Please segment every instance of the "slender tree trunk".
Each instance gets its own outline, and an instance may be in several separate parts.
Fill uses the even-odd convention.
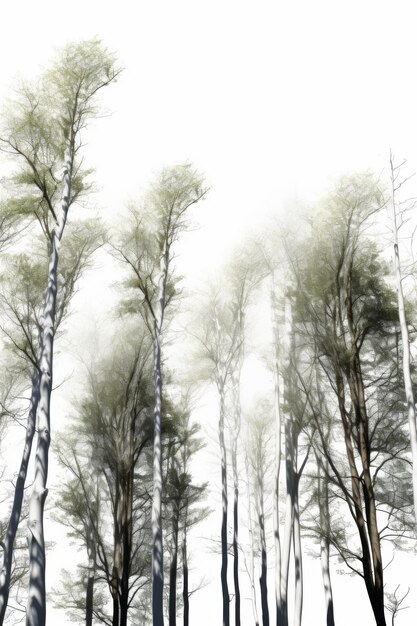
[[[235,626],[240,626],[241,622],[240,601],[241,603],[240,596],[239,571],[239,557],[238,534],[238,505],[239,491],[237,481],[237,474],[234,478],[234,504],[233,509],[234,531],[233,544],[234,566],[233,575],[234,573],[235,602]]]
[[[279,626],[288,626],[288,587],[289,569],[291,550],[291,540],[293,531],[294,511],[294,444],[289,420],[285,420],[284,430],[285,428],[286,478],[286,503],[285,520],[283,544],[283,549],[281,565],[280,586],[280,592],[281,602],[278,623]]]
[[[29,508],[28,539],[29,549],[29,584],[26,622],[26,626],[45,626],[46,616],[46,605],[45,572],[46,562],[43,520],[44,506],[47,495],[47,483],[50,437],[50,404],[52,388],[53,364],[53,348],[54,344],[58,273],[59,248],[65,227],[70,202],[74,151],[74,137],[71,136],[65,157],[64,185],[58,221],[52,234],[51,247],[48,268],[48,281],[46,290],[42,320],[42,354],[40,362],[41,375],[40,384],[40,396],[38,410],[38,434],[35,464],[35,476]]]
[[[132,544],[132,509],[133,487],[133,468],[129,467],[124,476],[123,503],[124,501],[123,512],[122,537],[123,544],[121,570],[120,591],[120,626],[127,626],[129,602],[129,583],[131,562]],[[132,457],[129,458],[129,465],[132,461]]]
[[[88,543],[87,547],[89,564],[88,565],[88,570],[86,592],[86,605],[85,622],[86,626],[93,626],[94,594],[94,590],[96,570],[96,547],[94,534],[94,530],[90,528],[88,535]]]
[[[112,603],[113,609],[112,622],[112,626],[119,626],[120,624],[120,609],[119,598],[118,594],[116,588],[116,590],[112,590]]]
[[[327,479],[328,469],[328,464],[327,459],[322,459],[325,466],[324,472],[322,469],[321,463],[317,458],[318,476],[318,489],[319,509],[321,533],[320,544],[320,558],[323,583],[326,617],[326,626],[335,626],[334,618],[333,599],[330,571],[330,544],[329,540],[330,524],[329,512],[328,489]]]
[[[153,463],[153,493],[151,522],[152,528],[152,606],[153,626],[163,626],[164,622],[163,603],[163,589],[164,585],[163,566],[163,541],[161,512],[162,508],[162,383],[161,349],[162,327],[164,318],[166,285],[168,272],[169,250],[167,241],[165,241],[160,260],[160,272],[158,284],[158,296],[155,308],[153,346],[154,370],[154,391],[155,395],[154,418]]]
[[[247,485],[248,511],[248,528],[249,532],[250,554],[249,579],[250,577],[252,608],[254,621],[256,626],[259,626],[259,621],[255,583],[255,567],[254,563],[255,559],[254,555],[255,551],[253,526],[252,511],[251,493],[250,488],[249,465],[248,459],[246,455],[245,461]]]
[[[271,304],[273,327],[274,355],[274,397],[275,419],[276,423],[275,430],[275,477],[274,500],[274,537],[275,559],[275,593],[276,615],[276,624],[279,625],[279,613],[281,609],[281,550],[280,527],[280,504],[279,500],[280,494],[281,443],[281,408],[280,404],[279,347],[280,342],[277,309],[275,298],[275,294],[274,277],[272,277]]]
[[[300,520],[298,490],[299,478],[297,474],[295,477],[294,500],[294,516],[293,537],[294,559],[295,590],[294,601],[294,626],[301,626],[303,602],[303,579],[302,556],[301,541]]]
[[[179,508],[178,503],[174,503],[174,508],[172,522],[172,532],[173,536],[172,545],[172,552],[170,566],[169,604],[169,626],[176,626],[177,598],[177,579],[178,557],[178,545],[179,523]]]
[[[400,324],[402,347],[402,367],[407,408],[408,421],[411,451],[412,455],[412,475],[414,510],[415,518],[417,523],[417,433],[416,412],[410,363],[411,363],[410,344],[405,308],[404,296],[402,284],[402,274],[399,250],[396,195],[395,182],[395,174],[392,154],[390,156],[392,195],[392,217],[394,237],[394,267],[396,284],[399,320]]]
[[[261,550],[261,565],[260,588],[261,594],[262,616],[262,622],[263,626],[269,626],[270,621],[269,618],[268,595],[267,582],[267,562],[266,539],[265,534],[264,513],[263,494],[261,493],[259,497],[260,499],[259,523]]]
[[[110,588],[113,602],[113,609],[112,626],[120,626],[120,584],[122,561],[122,543],[123,505],[121,483],[120,468],[117,469],[115,480],[115,490],[114,501],[113,522],[114,526],[113,533],[113,561],[112,576]]]
[[[232,436],[232,463],[234,490],[233,511],[233,552],[234,564],[233,569],[235,600],[235,626],[240,626],[241,622],[241,604],[239,574],[239,483],[238,470],[237,451],[241,422],[240,389],[240,384],[239,375],[235,374],[233,378],[234,400],[234,411],[235,415],[234,432]]]
[[[0,576],[0,625],[2,625],[4,620],[9,596],[10,580],[13,558],[14,543],[20,520],[21,513],[28,467],[31,454],[33,440],[35,432],[36,420],[36,415],[40,394],[40,372],[38,368],[35,368],[32,377],[32,389],[26,428],[25,442],[18,475],[15,487],[13,504],[7,528],[3,546],[3,558]],[[41,349],[38,356],[41,357]]]
[[[160,344],[160,334],[156,330],[156,336],[154,340],[154,373],[155,395],[154,424],[153,480],[152,528],[153,539],[152,562],[152,602],[153,626],[163,626],[164,621],[163,610],[163,545],[161,515],[162,491],[162,439],[161,435],[162,399],[161,351]]]
[[[185,526],[184,531],[182,547],[182,556],[183,578],[183,590],[182,594],[183,600],[183,626],[189,626],[189,591],[188,568],[187,539],[187,532]]]
[[[223,604],[223,626],[230,626],[230,616],[228,583],[227,578],[228,556],[227,526],[228,508],[227,477],[227,463],[224,427],[225,409],[225,392],[223,382],[219,383],[220,405],[219,428],[219,439],[221,462],[222,507],[221,540],[221,552],[222,556],[221,563],[221,581]]]

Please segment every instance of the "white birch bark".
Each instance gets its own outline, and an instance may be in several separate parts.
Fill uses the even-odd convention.
[[[396,199],[395,172],[392,155],[390,156],[391,176],[392,200],[392,218],[394,241],[394,266],[400,327],[403,353],[402,364],[405,391],[407,407],[407,412],[412,460],[412,477],[415,518],[417,523],[417,431],[415,402],[411,374],[411,364],[410,343],[405,308],[404,296],[402,282],[403,279],[402,274],[399,250],[398,223],[398,212]]]
[[[255,559],[254,552],[255,554],[254,537],[252,512],[251,491],[250,486],[249,463],[248,456],[245,454],[245,463],[247,486],[247,496],[248,518],[249,544],[249,568],[248,572],[250,581],[251,591],[251,600],[253,616],[256,626],[259,626],[259,617],[257,605],[257,599],[255,583]]]
[[[274,501],[274,537],[275,559],[275,590],[276,612],[276,620],[278,624],[278,616],[281,605],[281,550],[280,527],[280,505],[279,501],[280,495],[281,444],[281,432],[282,426],[281,421],[280,392],[280,383],[279,344],[280,340],[277,307],[275,293],[275,282],[274,273],[272,273],[271,304],[271,310],[273,329],[274,375],[274,398],[275,420],[275,478]]]
[[[293,622],[294,626],[301,626],[303,603],[303,578],[302,555],[301,542],[300,519],[298,493],[298,485],[295,485],[294,494],[294,516],[293,537],[294,559],[295,590],[294,597],[294,617]],[[295,477],[295,482],[298,483],[298,477]]]
[[[162,383],[161,360],[161,333],[163,321],[165,304],[165,294],[168,266],[167,257],[166,241],[160,260],[160,274],[158,284],[158,295],[155,310],[153,346],[154,370],[154,387],[155,395],[154,418],[153,465],[153,488],[152,515],[151,519],[153,543],[152,548],[152,604],[153,626],[163,626],[164,621],[163,606],[163,544],[161,515],[162,497]]]
[[[64,182],[61,202],[57,223],[52,234],[51,247],[48,268],[48,279],[42,319],[42,353],[40,363],[41,376],[40,381],[40,397],[38,409],[38,434],[35,465],[35,476],[29,508],[28,537],[29,553],[29,586],[26,619],[26,626],[44,626],[46,618],[46,605],[45,574],[46,560],[43,527],[43,511],[47,493],[48,457],[50,441],[50,403],[52,387],[53,359],[53,350],[55,330],[55,319],[57,295],[59,248],[65,227],[70,202],[74,151],[74,143],[72,135],[65,154]]]
[[[16,483],[12,508],[7,527],[6,534],[3,546],[3,556],[2,565],[0,573],[0,625],[3,624],[6,612],[9,594],[10,583],[14,543],[20,520],[24,491],[36,424],[36,414],[39,401],[40,389],[40,371],[35,367],[32,378],[32,383],[31,396],[27,420],[24,447]],[[41,346],[38,352],[38,360],[41,355]]]
[[[323,471],[321,463],[318,461],[318,490],[321,534],[320,545],[320,559],[324,593],[326,617],[326,626],[334,626],[333,594],[332,589],[330,571],[330,565],[329,534],[330,530],[329,523],[329,512],[327,476],[328,460],[323,454],[322,462],[324,463],[325,471]]]

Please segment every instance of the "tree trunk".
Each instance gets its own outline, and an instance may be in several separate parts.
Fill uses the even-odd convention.
[[[240,626],[241,622],[241,604],[239,574],[239,545],[238,541],[239,531],[239,482],[237,456],[238,440],[240,431],[241,423],[240,390],[240,385],[239,376],[235,372],[233,378],[234,402],[234,410],[235,416],[234,429],[232,443],[232,463],[234,490],[233,511],[233,569],[235,600],[235,626]]]
[[[261,554],[261,566],[260,587],[261,595],[262,617],[262,622],[263,626],[269,626],[269,613],[268,600],[267,577],[267,557],[265,533],[264,516],[263,495],[260,493],[260,501],[259,524],[260,532]]]
[[[36,420],[36,415],[40,394],[40,372],[38,368],[35,368],[32,377],[32,389],[26,428],[25,442],[18,475],[15,487],[13,504],[7,528],[3,546],[3,559],[0,577],[0,625],[2,625],[4,620],[8,602],[13,555],[14,543],[20,520],[21,513],[28,467],[31,454],[33,440],[35,432]],[[41,349],[38,354],[40,358]]]
[[[169,602],[169,626],[176,626],[177,598],[177,579],[178,557],[178,545],[179,523],[179,508],[178,503],[174,503],[174,508],[172,522],[172,532],[173,536],[172,545],[172,552],[170,566]]]
[[[225,403],[224,390],[224,386],[221,382],[219,385],[220,403],[219,430],[219,440],[221,460],[221,474],[222,496],[222,512],[221,535],[221,581],[223,604],[223,626],[230,626],[230,620],[229,595],[227,577],[228,555],[227,527],[228,507],[227,478],[227,464],[226,449],[224,431]]]
[[[92,528],[88,535],[88,542],[87,547],[89,563],[88,570],[86,592],[86,600],[85,615],[86,617],[85,622],[86,626],[93,626],[94,594],[94,590],[96,570],[96,548],[94,532]]]
[[[318,496],[321,534],[320,543],[320,557],[325,601],[326,621],[326,626],[335,626],[334,618],[333,597],[330,573],[330,544],[329,540],[330,524],[329,512],[328,489],[327,479],[328,469],[328,463],[326,458],[322,462],[326,464],[324,472],[321,467],[321,463],[317,458],[318,476]]]
[[[48,268],[48,281],[45,296],[42,320],[42,354],[40,362],[41,377],[40,382],[40,396],[38,410],[38,434],[35,464],[35,476],[29,508],[28,536],[29,552],[29,584],[26,622],[26,626],[45,626],[46,616],[46,604],[45,573],[46,561],[43,522],[44,505],[47,495],[47,487],[48,463],[50,440],[50,404],[52,388],[53,364],[53,348],[54,344],[58,273],[59,248],[65,227],[70,202],[74,153],[74,138],[72,135],[65,156],[64,184],[58,221],[52,234],[51,247]]]
[[[183,600],[183,626],[189,626],[189,592],[188,569],[187,539],[186,533],[186,529],[185,527],[182,548],[183,579],[183,590],[182,594]]]
[[[409,335],[405,309],[404,295],[402,284],[402,274],[399,250],[396,197],[395,178],[394,166],[392,156],[390,155],[392,193],[392,217],[394,236],[394,266],[400,327],[403,354],[402,363],[407,410],[410,442],[412,457],[412,475],[414,510],[415,518],[417,523],[417,433],[416,412],[410,363],[411,361]]]
[[[293,536],[294,558],[295,591],[294,600],[294,618],[293,622],[294,626],[301,626],[303,602],[303,579],[302,556],[301,542],[300,521],[298,491],[299,477],[295,476],[294,503],[294,517]]]
[[[153,351],[154,365],[154,392],[155,396],[154,417],[153,464],[153,491],[151,523],[152,527],[152,604],[153,626],[163,626],[164,622],[163,603],[163,589],[164,585],[163,574],[163,543],[161,511],[162,507],[162,384],[161,347],[162,329],[165,307],[165,299],[169,254],[168,242],[165,241],[160,260],[160,272],[158,284],[158,298],[155,306],[154,319]]]
[[[129,603],[129,583],[131,562],[132,544],[132,509],[133,487],[133,467],[131,467],[124,473],[123,496],[123,512],[122,535],[123,548],[122,553],[120,589],[120,626],[127,626],[128,611]],[[131,464],[131,457],[127,463]]]
[[[286,473],[286,489],[287,493],[286,498],[285,524],[284,528],[283,549],[281,566],[280,585],[280,591],[281,603],[278,615],[278,626],[288,626],[288,585],[289,569],[291,550],[291,541],[293,529],[294,513],[294,444],[289,420],[286,420],[284,425],[285,433]]]
[[[274,287],[271,292],[271,304],[273,323],[274,357],[274,384],[275,418],[276,422],[275,433],[275,477],[274,500],[274,537],[275,559],[275,592],[276,614],[276,624],[279,625],[279,613],[281,609],[281,550],[280,527],[280,505],[279,501],[280,493],[281,444],[281,418],[280,395],[279,364],[279,332]]]
[[[163,626],[164,621],[163,610],[163,545],[161,515],[162,491],[162,441],[161,432],[162,426],[161,422],[162,418],[162,386],[161,363],[160,333],[157,329],[154,341],[154,374],[155,396],[154,421],[153,475],[152,531],[153,538],[152,561],[152,604],[153,626]]]
[[[249,465],[247,455],[245,459],[247,485],[248,507],[248,528],[249,532],[250,554],[249,579],[250,577],[252,608],[254,621],[256,626],[259,626],[259,620],[257,604],[257,599],[255,585],[255,571],[254,562],[255,560],[254,555],[255,551],[253,525],[251,495],[250,488]]]

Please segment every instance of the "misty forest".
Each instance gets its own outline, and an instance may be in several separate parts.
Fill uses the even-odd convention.
[[[100,117],[103,129],[112,113],[105,100],[125,71],[114,54],[98,38],[64,45],[34,81],[22,81],[3,105],[1,121],[0,264],[1,407],[0,624],[42,626],[53,609],[54,623],[119,626],[196,626],[205,622],[227,626],[335,626],[341,613],[334,581],[356,585],[349,604],[353,622],[363,626],[412,623],[414,575],[398,578],[391,568],[406,557],[416,570],[417,433],[415,387],[416,380],[415,199],[409,191],[410,164],[388,147],[383,171],[352,171],[333,181],[321,198],[303,207],[295,223],[290,208],[246,234],[217,269],[190,288],[181,256],[191,244],[213,188],[207,174],[190,162],[161,163],[141,195],[123,207],[123,194],[111,217],[102,217],[95,196],[95,164],[84,157],[91,125]],[[100,284],[106,275],[112,280],[99,320],[90,319],[89,304],[100,299]],[[363,604],[363,622],[355,621],[357,602]],[[306,591],[314,588],[314,605],[306,603]],[[124,159],[109,147],[107,159]],[[65,388],[66,401],[54,399]],[[60,546],[65,557],[53,558]]]

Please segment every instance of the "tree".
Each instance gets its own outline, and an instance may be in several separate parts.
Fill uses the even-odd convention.
[[[412,473],[414,506],[416,521],[417,523],[417,421],[414,394],[411,373],[411,365],[410,342],[403,286],[403,275],[401,266],[399,242],[399,233],[401,228],[407,220],[405,216],[406,209],[402,207],[397,198],[400,189],[407,180],[399,180],[402,164],[396,166],[393,155],[390,151],[390,173],[391,191],[392,221],[394,270],[397,295],[398,311],[402,345],[402,368],[406,400],[410,441],[413,467]]]
[[[87,552],[90,574],[86,592],[85,610],[92,614],[94,576],[96,569],[107,583],[112,603],[111,625],[116,626],[127,626],[129,609],[143,587],[149,583],[148,569],[149,561],[145,546],[149,542],[150,500],[148,495],[150,467],[146,453],[151,443],[152,379],[151,348],[147,333],[135,325],[113,342],[114,348],[110,355],[90,369],[89,384],[84,397],[78,408],[79,418],[71,430],[77,437],[65,437],[71,442],[61,446],[60,460],[72,476],[58,502],[59,508],[65,513],[67,525],[75,529]],[[133,335],[136,340],[129,339],[129,334]],[[137,340],[142,331],[142,341]]]
[[[162,492],[162,388],[163,383],[162,366],[162,347],[163,333],[166,310],[175,294],[175,280],[173,274],[174,247],[179,237],[188,227],[188,216],[190,207],[203,199],[207,192],[203,182],[203,178],[189,163],[162,170],[150,190],[143,210],[132,209],[129,230],[123,234],[119,243],[113,247],[118,257],[126,263],[132,273],[132,279],[129,285],[140,292],[139,309],[145,321],[153,341],[154,382],[155,402],[154,407],[152,529],[153,536],[152,547],[152,610],[154,626],[163,626],[163,544],[161,514]]]
[[[325,455],[331,471],[332,479],[347,506],[356,529],[360,547],[359,555],[352,548],[342,549],[341,542],[333,538],[333,543],[348,566],[363,578],[376,622],[380,626],[385,626],[383,568],[381,549],[381,538],[387,526],[379,530],[378,509],[387,510],[390,520],[394,514],[391,496],[383,495],[383,477],[404,455],[406,450],[400,424],[394,425],[397,420],[395,412],[398,400],[392,381],[395,323],[393,294],[383,281],[384,270],[375,247],[363,234],[371,216],[380,208],[382,200],[375,183],[368,175],[342,180],[317,220],[308,246],[309,252],[297,283],[297,323],[304,328],[303,338],[312,338],[313,359],[319,363],[327,380],[328,393],[333,395],[340,421],[332,426],[343,436],[345,450],[344,459],[326,445],[321,408],[310,406],[320,440],[320,453]],[[309,386],[303,376],[299,376],[307,395]],[[388,446],[384,426],[393,435]],[[354,567],[351,560],[356,558],[361,567]]]
[[[171,530],[169,578],[169,626],[176,626],[177,608],[177,587],[178,565],[180,558],[182,562],[182,582],[183,622],[184,626],[189,626],[189,569],[187,543],[188,530],[207,515],[209,511],[206,507],[198,507],[207,490],[207,483],[194,485],[190,465],[195,454],[204,446],[198,435],[200,426],[191,423],[191,416],[188,393],[180,399],[171,416],[173,423],[171,428],[170,439],[165,445],[171,455],[171,459],[167,469],[166,484],[166,494],[168,517],[167,522]]]
[[[11,512],[4,535],[2,561],[2,571],[0,581],[0,620],[4,619],[7,603],[10,576],[13,557],[13,546],[21,515],[25,485],[35,428],[36,411],[39,399],[40,345],[42,330],[42,315],[43,289],[46,277],[47,251],[45,247],[39,245],[19,254],[11,254],[3,258],[4,266],[1,281],[0,303],[3,315],[2,331],[5,337],[5,345],[9,353],[9,363],[8,370],[13,380],[12,385],[17,388],[12,395],[21,396],[27,389],[28,383],[31,379],[30,403],[25,434],[25,442],[15,487]],[[101,245],[102,229],[97,220],[87,220],[70,225],[66,239],[61,251],[60,271],[58,277],[58,291],[56,309],[55,334],[59,330],[67,315],[71,298],[84,271],[89,265],[92,254]]]
[[[82,134],[88,122],[96,113],[95,96],[100,89],[116,79],[118,72],[115,68],[114,58],[104,49],[98,40],[67,46],[51,70],[45,74],[38,89],[24,88],[12,114],[2,144],[4,150],[15,157],[21,168],[13,180],[26,195],[20,211],[30,213],[38,221],[48,243],[48,270],[41,319],[41,329],[37,354],[39,365],[33,375],[32,396],[28,422],[28,432],[30,436],[30,449],[35,427],[35,415],[38,414],[38,432],[35,467],[35,476],[30,505],[28,530],[30,567],[29,578],[29,594],[26,620],[28,626],[44,625],[46,617],[45,577],[45,548],[43,528],[43,513],[47,490],[48,459],[50,440],[50,402],[52,387],[53,346],[56,327],[59,250],[63,237],[69,210],[86,188],[85,177],[79,158]],[[1,596],[4,607],[7,601],[7,570]],[[16,514],[13,525],[19,523]]]
[[[267,580],[267,553],[265,519],[265,497],[267,489],[267,473],[269,465],[268,452],[269,444],[272,438],[271,427],[271,419],[272,411],[270,406],[264,402],[257,406],[254,413],[248,420],[248,456],[252,472],[252,486],[254,495],[261,556],[261,565],[260,584],[262,615],[262,622],[263,626],[269,626],[270,620],[269,614]]]

